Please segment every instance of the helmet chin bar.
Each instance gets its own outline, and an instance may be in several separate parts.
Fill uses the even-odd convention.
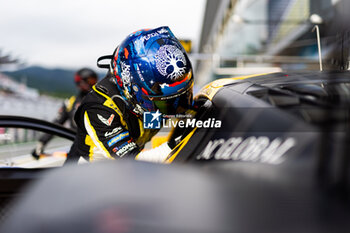
[[[142,108],[140,104],[138,104],[136,100],[131,96],[127,89],[124,89],[124,93],[129,103],[128,106],[130,106],[131,105],[133,109],[132,110],[135,114],[141,117],[143,116],[143,114],[146,110]]]
[[[138,104],[136,104],[134,110],[133,108],[133,112],[140,116],[143,116],[143,113],[146,111]]]

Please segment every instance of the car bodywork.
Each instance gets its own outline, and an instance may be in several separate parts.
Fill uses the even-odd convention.
[[[28,232],[39,232],[42,220],[46,222],[45,232],[80,232],[88,229],[92,232],[107,232],[102,226],[112,224],[110,229],[123,229],[127,232],[214,232],[306,232],[342,232],[349,229],[349,160],[348,156],[349,134],[350,72],[304,72],[300,73],[276,73],[217,80],[203,88],[196,98],[203,103],[195,118],[205,121],[212,119],[221,121],[221,128],[190,127],[186,129],[180,142],[169,155],[165,162],[175,165],[170,168],[163,165],[122,161],[105,164],[101,163],[91,167],[71,167],[58,169],[40,182],[15,207],[16,212],[5,224],[5,232],[16,232],[24,229]],[[122,215],[123,223],[113,221],[102,224],[94,222],[106,210],[114,220]],[[53,189],[43,198],[40,193]],[[16,169],[13,174],[24,172]],[[22,224],[15,224],[20,219]]]

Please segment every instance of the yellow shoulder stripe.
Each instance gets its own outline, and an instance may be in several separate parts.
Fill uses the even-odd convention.
[[[72,110],[74,103],[76,99],[76,97],[75,96],[71,96],[69,99],[66,107],[68,112],[70,112]]]
[[[103,93],[99,91],[94,87],[96,86],[93,86],[94,91],[95,91],[99,94],[103,96],[103,97],[107,99],[106,100],[103,105],[112,109],[119,115],[120,119],[121,122],[123,126],[127,129],[128,129],[127,125],[124,119],[123,120],[123,116],[122,113],[118,107],[110,97]]]

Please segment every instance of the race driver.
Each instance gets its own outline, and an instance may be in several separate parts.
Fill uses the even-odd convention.
[[[143,124],[144,113],[153,113],[157,116],[164,114],[170,115],[184,113],[192,107],[192,100],[193,77],[191,63],[183,47],[167,26],[154,29],[137,31],[129,35],[115,50],[113,55],[101,57],[98,61],[104,58],[110,58],[109,71],[104,79],[99,82],[93,87],[93,91],[88,94],[77,111],[75,118],[78,128],[76,138],[67,157],[66,163],[75,162],[81,157],[89,161],[94,161],[102,159],[132,158],[160,162],[168,155],[174,145],[172,142],[167,142],[150,151],[141,152],[145,144],[157,133],[159,129],[144,129]]]
[[[74,119],[74,115],[77,109],[80,105],[83,99],[86,95],[92,88],[97,82],[98,78],[97,74],[91,69],[87,68],[82,68],[77,71],[74,76],[74,81],[79,92],[77,95],[73,96],[66,100],[60,108],[56,117],[53,122],[62,125],[68,122],[70,128],[76,131],[76,125]],[[44,134],[39,139],[35,149],[32,151],[32,155],[35,159],[39,159],[41,154],[43,154],[46,146],[53,136],[50,134]]]

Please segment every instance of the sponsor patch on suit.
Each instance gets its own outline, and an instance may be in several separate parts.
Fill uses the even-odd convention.
[[[124,139],[129,136],[129,132],[127,131],[122,133],[121,133],[111,139],[107,142],[108,146],[110,147],[116,143]]]

